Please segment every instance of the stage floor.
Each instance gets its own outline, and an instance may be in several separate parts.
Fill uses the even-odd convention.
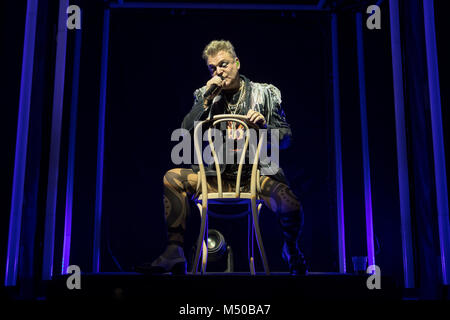
[[[106,299],[117,301],[143,299],[157,303],[169,303],[174,305],[187,304],[233,304],[254,303],[258,304],[274,301],[292,302],[303,300],[401,300],[401,291],[391,277],[381,276],[381,289],[369,289],[366,283],[369,275],[363,275],[311,272],[304,276],[292,276],[288,273],[273,273],[267,277],[263,272],[252,276],[248,273],[215,273],[211,272],[204,275],[145,275],[131,272],[121,273],[107,273],[89,273],[81,275],[80,283],[81,289],[68,289],[67,284],[68,275],[57,276],[47,283],[46,297],[49,301]]]

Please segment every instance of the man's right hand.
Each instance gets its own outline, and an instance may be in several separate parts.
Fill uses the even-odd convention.
[[[220,88],[217,91],[209,96],[208,99],[212,100],[216,96],[220,93],[223,83],[223,82],[222,78],[217,75],[213,77],[206,83],[206,92],[213,84],[218,86]]]
[[[216,96],[220,93],[223,83],[223,82],[222,78],[218,76],[215,76],[209,80],[206,85],[206,91],[204,92],[208,91],[212,84],[213,85],[217,85],[218,87],[218,89],[207,97],[204,101],[204,103],[203,105],[204,109],[208,109],[210,105],[211,105],[214,98]]]

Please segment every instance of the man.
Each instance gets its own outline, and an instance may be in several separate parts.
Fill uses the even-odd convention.
[[[195,121],[200,121],[217,114],[225,113],[246,115],[248,120],[262,128],[279,129],[280,148],[288,147],[291,131],[280,105],[281,97],[279,90],[273,85],[252,82],[244,76],[239,74],[240,62],[231,43],[223,40],[214,40],[205,47],[203,54],[212,77],[203,87],[194,92],[195,100],[193,108],[183,120],[182,127],[192,132]],[[171,272],[175,274],[186,274],[186,261],[183,250],[186,219],[189,208],[189,199],[196,193],[198,167],[193,166],[191,170],[179,168],[169,170],[164,177],[164,200],[165,214],[168,230],[168,242],[164,253],[151,263],[142,265],[135,269],[139,272],[145,272],[158,273]],[[303,223],[303,212],[300,202],[290,189],[281,168],[273,172],[266,166],[266,171],[272,174],[261,176],[261,196],[266,206],[278,215],[279,220],[284,240],[282,255],[289,265],[290,272],[294,275],[305,274],[307,270],[304,257],[298,247],[297,242]],[[234,166],[227,166],[223,174],[224,191],[233,191],[235,175]],[[208,191],[217,188],[215,179],[210,175],[208,179]],[[246,185],[246,180],[250,176],[243,174],[243,189]],[[205,93],[209,93],[213,87],[217,89],[205,97]]]

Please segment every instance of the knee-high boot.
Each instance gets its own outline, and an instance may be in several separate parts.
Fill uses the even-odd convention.
[[[282,255],[285,261],[288,262],[291,274],[297,275],[298,274],[305,274],[307,271],[306,262],[303,254],[299,248],[298,243],[299,238],[303,227],[304,215],[302,207],[298,210],[279,213],[279,220],[284,240],[284,244],[283,248]]]

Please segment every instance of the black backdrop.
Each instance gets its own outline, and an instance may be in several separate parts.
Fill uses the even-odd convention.
[[[329,13],[276,11],[271,12],[192,10],[111,9],[111,18],[106,116],[101,271],[130,270],[134,264],[154,259],[164,247],[162,195],[162,175],[171,168],[170,151],[174,144],[169,137],[192,106],[192,92],[207,81],[208,74],[201,56],[202,49],[210,40],[224,38],[233,42],[241,62],[241,72],[254,81],[272,83],[281,90],[284,108],[294,133],[293,146],[281,154],[281,162],[293,189],[301,197],[305,210],[305,223],[302,245],[312,271],[338,271],[333,131],[332,81]],[[391,274],[401,283],[402,272],[396,155],[388,6],[386,0],[381,4],[382,30],[364,30],[367,91],[367,104],[374,225],[376,240],[376,262],[384,274]],[[96,169],[98,115],[103,9],[101,1],[73,1],[81,6],[83,15],[73,214],[71,264],[78,264],[83,271],[91,271]],[[338,13],[344,191],[347,255],[347,270],[352,271],[351,256],[366,254],[359,105],[354,11]],[[50,129],[55,27],[55,3],[40,1],[40,12],[46,12],[50,18],[44,25],[41,15],[35,67],[35,83],[31,122],[36,134],[41,134],[42,149],[35,151],[42,161],[30,160],[26,183],[38,183],[40,190],[27,186],[24,207],[28,213],[24,218],[22,232],[36,228],[35,239],[24,240],[35,246],[35,257],[20,256],[21,264],[28,263],[34,271],[33,278],[39,278],[42,237]],[[1,37],[9,50],[1,50],[2,78],[2,95],[5,105],[2,147],[6,155],[2,160],[2,180],[1,227],[1,255],[5,258],[12,184],[25,9],[25,1],[2,2],[2,20]],[[65,98],[58,197],[55,272],[59,272],[61,259],[70,100],[74,34],[69,31]],[[446,52],[442,39],[446,38],[441,0],[435,2],[444,128],[448,134],[448,90]],[[275,215],[263,208],[262,217],[263,234],[272,268],[276,271],[287,270],[280,257],[281,240]],[[246,230],[237,223],[223,227],[235,250]],[[424,250],[416,253],[416,278],[435,280],[438,270],[419,268]],[[188,220],[187,249],[194,243],[199,219],[195,210]],[[420,10],[411,14],[408,10],[402,17],[402,32],[420,18]],[[416,230],[415,245],[429,241],[420,238],[421,230]],[[5,259],[1,258],[1,278],[3,283]],[[33,175],[35,167],[40,169],[40,175]],[[412,212],[420,216],[420,209]],[[408,117],[417,117],[412,111]],[[420,192],[414,196],[420,200]]]
[[[281,163],[295,192],[300,196],[305,208],[305,223],[302,246],[313,271],[338,271],[338,263],[333,134],[333,119],[330,28],[330,14],[314,12],[278,12],[124,9],[112,9],[111,16],[105,142],[105,164],[103,198],[102,271],[118,270],[112,259],[111,252],[125,271],[137,263],[151,260],[159,254],[164,244],[162,208],[162,175],[171,168],[170,151],[175,143],[170,141],[171,132],[177,128],[192,105],[192,92],[206,82],[209,76],[201,55],[203,47],[212,39],[228,39],[233,42],[241,62],[241,72],[254,81],[272,83],[281,90],[284,108],[293,130],[294,138],[290,149],[281,153]],[[369,127],[371,148],[372,182],[380,186],[373,189],[375,232],[377,239],[377,258],[388,273],[399,271],[401,260],[397,261],[397,271],[391,259],[392,251],[400,252],[399,234],[393,230],[399,228],[398,208],[396,190],[394,115],[391,82],[388,27],[376,33],[365,31],[368,53],[367,74]],[[352,271],[351,256],[365,254],[365,224],[362,185],[361,145],[355,45],[354,19],[352,13],[340,17],[340,44],[343,136],[344,186],[348,271]],[[273,270],[286,271],[280,256],[281,239],[276,217],[266,209],[262,211],[262,228]],[[94,122],[86,127],[78,126],[77,150],[90,145],[90,156],[85,156],[83,161],[91,168],[89,175],[79,176],[78,197],[86,197],[83,183],[95,181],[95,153],[96,127]],[[238,267],[245,268],[245,246],[235,244],[245,239],[246,228],[236,223],[222,225],[222,231],[234,230],[225,236],[233,243],[233,249],[241,254]],[[92,245],[90,235],[74,232],[72,258],[82,266]],[[81,62],[81,86],[88,88],[98,85],[99,58],[91,65]],[[94,192],[88,202],[76,201],[78,219],[92,222]],[[193,214],[188,221],[189,230],[186,239],[186,249],[190,249],[196,236],[199,219],[193,207]],[[83,96],[93,98],[88,104],[96,105],[98,98],[80,89],[81,101]],[[85,55],[94,53],[83,42]],[[397,243],[382,250],[379,247],[385,243]],[[384,219],[390,219],[385,228],[379,227]],[[80,102],[80,113],[87,106]],[[97,114],[90,108],[91,119]],[[99,37],[94,47],[98,52]]]
[[[171,132],[179,127],[184,116],[192,106],[194,90],[206,83],[209,77],[205,64],[201,57],[202,48],[212,39],[229,39],[234,44],[241,63],[241,72],[254,81],[274,83],[282,92],[283,105],[294,134],[294,141],[289,151],[281,153],[281,162],[294,189],[304,202],[306,215],[304,239],[305,251],[314,268],[324,271],[336,268],[332,265],[336,260],[333,200],[332,187],[332,157],[329,153],[331,135],[329,69],[329,17],[322,14],[297,13],[297,17],[281,17],[280,13],[197,11],[143,10],[124,10],[114,9],[111,13],[111,22],[105,153],[105,171],[103,208],[104,220],[112,250],[119,261],[123,261],[124,268],[131,263],[154,258],[164,243],[162,214],[162,175],[172,167],[170,152],[175,143],[170,141]],[[281,242],[277,220],[273,213],[265,209],[262,213],[263,234],[274,270],[285,270],[280,257]],[[246,224],[232,222],[232,233],[225,234],[237,256],[236,266],[245,270],[246,238]],[[192,207],[186,246],[188,250],[196,236],[199,221],[196,209]],[[228,223],[221,223],[220,231],[231,229]],[[313,242],[319,250],[310,250]],[[109,264],[106,256],[104,268]],[[303,139],[306,135],[314,139]]]

